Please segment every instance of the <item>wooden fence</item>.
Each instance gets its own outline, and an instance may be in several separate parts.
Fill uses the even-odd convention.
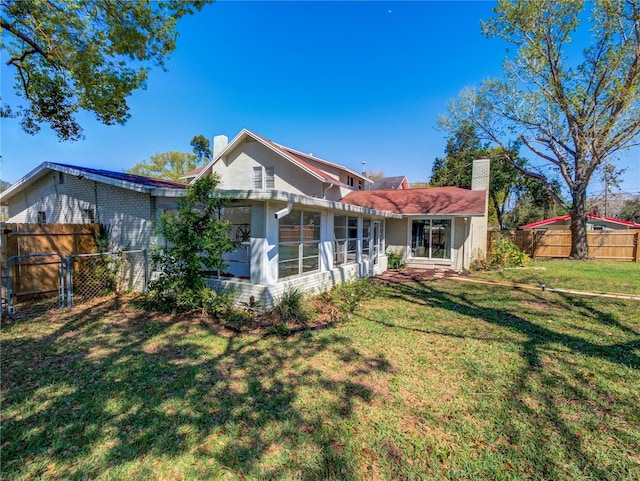
[[[588,231],[587,237],[589,256],[598,259],[602,259],[622,261],[640,262],[640,230],[625,230],[623,231]],[[546,231],[516,231],[505,234],[521,249],[531,257],[540,258],[568,258],[571,250],[571,231],[549,230]],[[489,238],[489,245],[491,245],[491,240],[495,233],[491,232]]]
[[[2,278],[6,277],[7,259],[14,256],[27,256],[32,254],[47,253],[60,254],[63,258],[68,254],[96,253],[96,234],[100,231],[101,224],[4,224],[0,234],[0,266]],[[18,259],[11,263],[9,273],[12,279],[12,288],[17,295],[31,295],[58,291],[58,281],[59,257],[29,257]]]

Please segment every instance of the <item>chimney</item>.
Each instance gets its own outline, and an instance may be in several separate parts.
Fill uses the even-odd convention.
[[[472,170],[472,177],[471,190],[482,190],[489,191],[490,169],[490,159],[482,158],[484,159],[477,159],[473,161]]]
[[[485,158],[479,159],[473,161],[471,190],[481,191],[485,191],[485,198],[484,215],[481,217],[471,217],[469,229],[470,247],[467,251],[470,256],[469,260],[463,258],[464,268],[468,268],[467,262],[476,259],[486,259],[487,243],[488,217],[488,209],[490,178],[490,160]]]
[[[220,153],[228,144],[228,137],[224,135],[216,135],[218,136],[214,136],[213,143],[213,158],[215,159]]]

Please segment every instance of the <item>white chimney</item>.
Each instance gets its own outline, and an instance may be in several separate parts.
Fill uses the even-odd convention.
[[[490,159],[478,159],[473,161],[471,190],[481,191],[485,191],[485,198],[484,215],[481,217],[471,217],[470,228],[470,235],[471,247],[468,251],[472,260],[477,259],[486,259],[488,219],[488,210],[490,179]]]
[[[473,161],[472,170],[472,177],[471,190],[482,190],[489,191],[490,171],[490,159],[482,158],[484,159],[477,159]]]
[[[228,137],[224,135],[216,135],[218,136],[214,136],[213,143],[213,158],[215,159],[220,153],[228,144]]]

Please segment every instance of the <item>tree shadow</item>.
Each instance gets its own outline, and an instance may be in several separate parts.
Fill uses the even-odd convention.
[[[627,464],[594,458],[590,439],[585,439],[585,427],[572,416],[589,416],[589,423],[597,423],[597,434],[586,434],[617,443],[621,452],[637,461],[637,441],[627,427],[637,424],[638,397],[626,391],[640,368],[640,336],[637,323],[623,320],[605,303],[573,296],[518,290],[518,302],[513,302],[513,294],[507,294],[511,300],[502,302],[507,290],[503,287],[476,286],[462,292],[456,288],[448,291],[445,282],[423,281],[395,285],[387,290],[389,296],[413,305],[445,310],[470,318],[463,328],[427,322],[417,327],[367,318],[391,328],[412,330],[418,335],[433,334],[454,338],[470,338],[482,343],[506,342],[518,345],[522,366],[514,369],[511,381],[499,395],[500,403],[488,401],[495,432],[506,433],[506,442],[497,448],[508,459],[527,459],[535,463],[535,473],[522,474],[537,479],[567,479],[584,476],[590,479],[635,479]],[[558,313],[570,311],[586,321],[584,326],[571,326],[527,312],[525,305],[535,305],[537,309]],[[610,373],[628,373],[626,387],[618,387],[602,380],[619,375]],[[557,459],[569,460],[580,470],[572,472]],[[597,336],[608,328],[617,334],[612,338]],[[502,329],[490,329],[488,334],[481,328],[488,325]],[[469,373],[471,383],[478,376],[474,373]],[[468,328],[469,322],[478,329]]]
[[[76,309],[68,320],[48,335],[4,336],[2,360],[3,434],[2,476],[48,476],[47,468],[55,462],[56,476],[68,479],[94,478],[132,471],[142,479],[153,474],[144,459],[186,456],[199,462],[181,468],[185,477],[214,480],[226,474],[257,479],[356,479],[355,462],[346,446],[349,438],[342,426],[326,422],[334,414],[350,419],[358,402],[370,402],[376,394],[363,380],[367,375],[391,368],[385,359],[365,355],[350,346],[348,339],[328,330],[320,335],[302,333],[283,338],[242,335],[169,315],[155,320],[149,313],[119,307],[114,300],[85,309]],[[349,372],[334,374],[308,360],[325,356],[348,361]],[[309,402],[311,391],[323,397],[321,402]],[[19,323],[9,329],[19,333]],[[127,319],[117,312],[126,312]]]

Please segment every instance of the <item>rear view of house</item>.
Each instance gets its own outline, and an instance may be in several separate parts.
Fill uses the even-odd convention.
[[[214,139],[214,157],[208,165],[183,175],[183,180],[193,183],[201,177],[216,174],[220,176],[219,192],[229,200],[219,217],[231,222],[236,249],[225,257],[229,268],[209,279],[211,288],[235,291],[237,302],[258,304],[265,309],[270,308],[287,289],[295,288],[305,291],[325,290],[343,281],[374,275],[387,269],[387,251],[394,251],[405,257],[410,265],[418,267],[438,266],[460,270],[467,268],[473,258],[484,256],[487,232],[487,198],[489,174],[489,160],[475,160],[472,189],[449,187],[410,189],[404,175],[376,184],[362,173],[275,142],[245,129],[229,142],[224,135]],[[178,198],[183,195],[185,184],[61,164],[45,163],[12,186],[0,196],[1,203],[9,207],[10,222],[99,222],[111,226],[114,245],[120,248],[148,248],[160,241],[153,233],[153,225],[163,211],[174,208]]]

